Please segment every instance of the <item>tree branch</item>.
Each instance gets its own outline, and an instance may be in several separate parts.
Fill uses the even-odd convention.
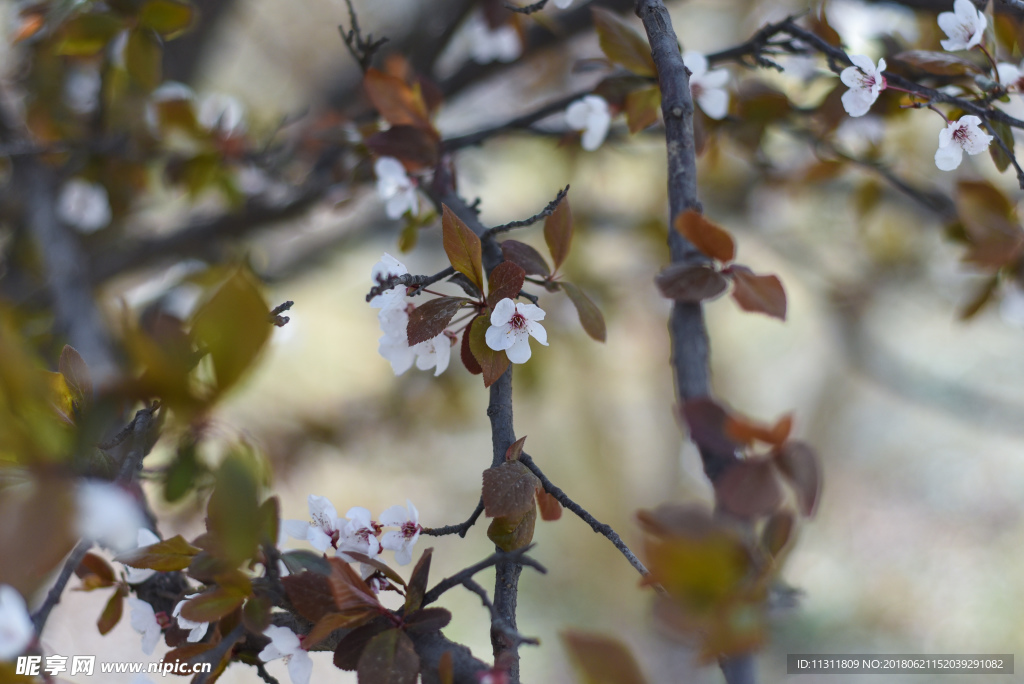
[[[509,231],[516,228],[529,226],[551,215],[566,196],[571,186],[567,185],[556,196],[541,212],[527,219],[515,221],[493,227],[487,230],[485,234],[488,238],[493,238],[496,234]]]
[[[484,510],[484,505],[482,495],[476,508],[469,518],[464,523],[437,528],[425,528],[421,533],[430,536],[444,536],[452,534],[457,534],[464,539],[468,531],[476,522]]]
[[[483,604],[491,614],[492,630],[496,630],[512,643],[516,645],[526,644],[539,645],[541,641],[536,638],[526,637],[506,623],[503,617],[490,600],[485,589],[473,580],[469,578],[463,578],[460,584],[480,597]]]
[[[507,562],[514,562],[519,565],[532,567],[542,574],[546,574],[547,570],[543,565],[525,555],[533,548],[533,544],[511,552],[499,550],[481,561],[439,582],[425,594],[423,601],[424,606],[434,603],[447,591],[463,583],[463,581],[490,567],[494,567]]]
[[[593,88],[571,94],[542,105],[537,109],[519,116],[508,121],[471,133],[455,137],[442,141],[442,148],[446,151],[451,152],[464,148],[479,145],[493,137],[514,130],[527,129],[535,123],[564,110],[575,101],[591,93]]]
[[[41,634],[44,627],[52,610],[60,601],[63,592],[71,577],[93,545],[91,541],[82,539],[78,542],[66,560],[53,587],[49,591],[44,601],[31,617],[37,635]]]

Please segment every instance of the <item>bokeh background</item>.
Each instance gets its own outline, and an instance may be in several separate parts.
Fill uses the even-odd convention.
[[[871,681],[867,676],[786,676],[786,653],[1024,653],[1024,515],[1024,307],[1016,290],[966,324],[957,317],[981,278],[962,262],[962,248],[944,238],[941,221],[896,194],[869,172],[850,168],[823,180],[813,173],[817,161],[806,143],[780,129],[755,157],[725,137],[716,138],[700,160],[701,193],[708,214],[737,235],[740,260],[760,272],[778,273],[790,298],[786,323],[741,311],[727,298],[708,304],[715,392],[736,410],[767,422],[794,411],[797,435],[819,449],[826,483],[817,516],[801,528],[783,577],[803,592],[798,608],[778,617],[759,663],[764,682]],[[458,155],[461,191],[480,202],[485,224],[531,216],[567,183],[578,230],[566,272],[589,291],[609,321],[605,345],[588,339],[564,296],[540,293],[550,342],[514,373],[516,430],[549,477],[635,548],[642,542],[634,512],[663,503],[712,500],[697,454],[675,422],[668,359],[667,302],[658,295],[651,278],[667,262],[664,142],[654,133],[629,137],[621,120],[598,153],[560,144],[561,120],[546,121],[553,135],[510,135]],[[266,231],[246,244],[250,257],[270,283],[268,300],[295,300],[291,323],[277,331],[260,367],[220,410],[214,425],[228,440],[242,434],[260,446],[272,464],[285,518],[305,519],[308,494],[327,496],[341,512],[359,504],[375,513],[411,499],[427,527],[462,522],[477,504],[481,472],[491,461],[485,389],[456,362],[439,379],[415,369],[398,378],[378,354],[376,312],[365,303],[371,267],[387,250],[417,273],[433,273],[445,265],[438,226],[424,228],[414,253],[397,253],[398,222],[388,222],[371,186],[364,186],[295,222]],[[693,668],[690,650],[661,638],[651,625],[649,593],[613,546],[569,514],[556,523],[538,523],[534,556],[550,569],[545,576],[526,570],[520,583],[519,628],[543,640],[540,648],[523,647],[524,682],[574,682],[558,634],[569,627],[616,634],[631,645],[652,682],[720,682],[718,670]],[[320,105],[359,76],[335,29],[348,18],[343,0],[235,0],[201,57],[197,91],[228,93],[244,103],[254,130]],[[555,49],[542,50],[444,105],[438,127],[455,135],[503,120],[602,76],[573,64],[600,55],[594,35],[584,34]],[[1012,192],[1012,173],[999,177],[986,156],[968,160],[957,174],[940,174],[931,161],[941,121],[923,111],[843,132],[853,147],[876,135],[888,163],[904,176],[949,192],[956,177],[985,178]],[[694,0],[669,5],[684,47],[710,53],[742,41],[764,22],[807,7],[797,1]],[[827,17],[853,51],[879,56],[884,40],[934,41],[934,16],[890,4],[832,0]],[[98,653],[105,659],[144,660],[127,619],[104,638],[92,626],[106,596],[69,592],[55,612],[43,641],[46,653]],[[364,30],[401,39],[457,4],[438,1],[355,1]],[[441,601],[456,617],[445,633],[488,658],[488,616],[476,596],[453,589]],[[774,84],[799,103],[814,104],[832,85],[806,78],[823,64],[791,58],[783,75],[731,67],[732,85],[755,77]],[[434,546],[433,578],[450,574],[492,552],[482,521],[465,538],[421,538],[417,549]],[[112,311],[120,300],[136,306],[175,283],[181,267],[112,282],[103,294]],[[202,510],[195,503],[158,509],[165,534],[199,532]],[[135,230],[156,232],[172,227],[185,200],[168,196]],[[316,653],[314,681],[356,681]],[[465,58],[466,41],[459,36],[440,64],[453,72]],[[255,671],[236,664],[221,682],[255,682]],[[543,243],[538,226],[514,235],[540,248]],[[943,682],[981,682],[992,677],[945,676]],[[807,182],[775,182],[805,169]],[[158,446],[152,467],[170,456]],[[288,680],[279,660],[268,669]],[[866,192],[880,199],[866,208]]]

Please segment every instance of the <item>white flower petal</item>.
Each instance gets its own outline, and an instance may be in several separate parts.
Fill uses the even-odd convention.
[[[864,74],[871,75],[875,73],[876,69],[875,63],[867,56],[857,54],[859,55],[850,55],[850,59],[854,66],[860,69]]]
[[[944,146],[940,146],[937,150],[934,158],[936,165],[940,170],[949,171],[956,169],[961,164],[963,155],[963,149],[958,144],[952,143]]]
[[[34,639],[35,631],[24,599],[18,591],[9,585],[0,585],[0,661],[12,660],[23,653],[29,646]]]
[[[515,338],[513,343],[506,351],[509,361],[513,363],[520,364],[527,362],[531,358],[532,352],[529,343],[529,335],[522,335]]]
[[[490,317],[490,322],[492,326],[500,326],[509,323],[516,311],[516,305],[511,298],[505,298],[498,302],[495,306]]]
[[[708,89],[701,92],[697,97],[697,102],[706,115],[715,120],[720,120],[724,118],[728,112],[728,108],[729,96],[726,90],[719,89]]]
[[[313,665],[311,658],[307,652],[301,650],[292,654],[291,658],[288,663],[288,669],[289,675],[293,684],[309,684]]]
[[[536,322],[530,322],[528,325],[529,334],[535,338],[541,345],[548,346],[546,330],[542,325]]]
[[[702,53],[695,51],[686,51],[683,55],[684,66],[691,72],[691,79],[695,78],[699,79],[708,71],[708,63],[706,58]]]
[[[308,532],[310,526],[308,522],[299,520],[284,520],[282,523],[282,528],[285,534],[295,539],[306,540]]]
[[[546,312],[538,306],[528,303],[519,303],[515,305],[517,312],[529,321],[540,321],[545,319]]]
[[[138,531],[145,525],[145,519],[134,497],[121,487],[106,481],[86,480],[79,484],[76,491],[76,498],[78,510],[76,521],[79,536],[93,541],[119,552],[137,548]]]
[[[870,92],[862,89],[851,88],[842,95],[841,100],[844,108],[851,117],[859,117],[867,114],[878,95],[872,96]]]
[[[491,325],[485,332],[485,342],[490,349],[497,351],[505,351],[513,342],[510,325],[506,324],[498,326]]]

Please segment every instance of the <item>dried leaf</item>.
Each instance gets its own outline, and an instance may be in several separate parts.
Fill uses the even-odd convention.
[[[695,303],[716,297],[724,292],[728,286],[726,279],[720,272],[708,266],[679,263],[673,263],[663,269],[655,278],[655,283],[664,297],[677,301]]]
[[[576,309],[583,329],[590,337],[597,341],[602,342],[606,341],[606,326],[602,313],[589,297],[577,286],[569,282],[561,281],[560,285],[569,297]]]
[[[694,210],[687,210],[678,215],[674,222],[675,229],[705,255],[724,263],[732,261],[735,257],[735,244],[733,238],[727,231]]]
[[[441,334],[459,310],[468,300],[458,297],[441,297],[428,301],[413,310],[409,315],[409,320],[407,328],[408,344],[412,346],[434,338]]]
[[[628,647],[619,640],[598,634],[575,631],[566,631],[561,634],[562,640],[579,675],[581,684],[642,684],[646,681],[637,662]]]
[[[818,456],[810,446],[802,442],[793,441],[786,444],[775,456],[775,461],[783,475],[789,480],[796,494],[803,516],[812,516],[816,509],[820,496],[822,481]]]
[[[652,77],[658,75],[655,66],[648,41],[616,14],[602,8],[592,8],[594,24],[602,51],[613,62],[619,64],[635,74],[642,76]]]
[[[542,255],[530,245],[514,240],[507,240],[501,243],[503,258],[518,265],[525,271],[526,275],[538,275],[546,278],[550,273],[548,266]]]
[[[787,300],[785,291],[779,278],[773,275],[762,276],[755,274],[745,267],[734,265],[729,269],[734,281],[733,297],[740,307],[746,311],[763,313],[781,320],[785,320],[787,307]]]
[[[443,246],[453,268],[467,276],[472,283],[480,292],[484,291],[481,242],[478,236],[452,211],[447,206],[443,206],[442,227]]]
[[[534,506],[535,492],[541,488],[540,480],[520,460],[505,461],[500,466],[487,469],[483,473],[483,499],[486,517],[519,517]]]
[[[559,203],[554,211],[545,219],[544,228],[544,237],[553,260],[555,271],[559,268],[569,255],[573,233],[573,220],[567,196]]]

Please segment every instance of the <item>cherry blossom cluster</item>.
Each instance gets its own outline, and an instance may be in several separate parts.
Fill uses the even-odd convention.
[[[934,158],[937,168],[944,171],[954,170],[962,163],[963,152],[973,155],[984,153],[995,138],[982,130],[982,119],[974,115],[965,115],[954,121],[946,121],[946,127],[939,133],[939,145]],[[877,65],[865,55],[850,55],[852,66],[843,70],[840,75],[841,80],[849,89],[841,98],[845,110],[853,117],[865,116],[888,84],[883,73],[886,68],[885,59],[879,59]],[[969,0],[956,0],[953,12],[940,12],[937,22],[948,38],[939,41],[946,51],[979,49],[985,50],[983,42],[988,18]],[[996,65],[997,78],[1009,90],[1020,91],[1022,72],[1017,66],[1005,63]]]
[[[379,341],[378,353],[390,362],[395,375],[401,375],[414,365],[421,370],[435,369],[435,377],[444,372],[449,365],[453,338],[444,332],[429,340],[410,346],[407,332],[409,313],[414,307],[407,299],[405,286],[399,285],[376,296],[370,302],[371,307],[380,309],[378,318],[383,334]],[[404,265],[386,252],[381,259],[372,269],[371,278],[375,286],[392,276],[406,275],[408,271]]]

